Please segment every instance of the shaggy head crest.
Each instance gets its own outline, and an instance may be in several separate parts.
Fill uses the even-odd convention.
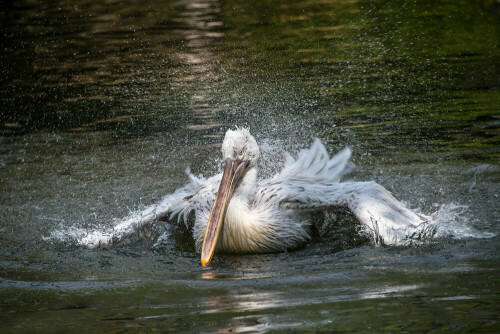
[[[250,165],[255,165],[258,159],[260,153],[259,148],[256,141],[247,128],[237,128],[234,130],[227,130],[222,146],[222,151],[224,160],[228,159],[235,160],[237,159],[250,161]]]

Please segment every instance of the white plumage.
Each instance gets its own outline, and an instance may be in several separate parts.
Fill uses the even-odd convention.
[[[314,213],[324,211],[340,206],[348,207],[377,244],[399,245],[433,233],[433,228],[427,223],[428,217],[414,213],[393,197],[386,189],[374,182],[340,182],[341,178],[353,168],[350,162],[351,150],[345,149],[331,158],[320,141],[316,139],[310,148],[299,152],[296,161],[288,155],[282,171],[270,179],[258,183],[256,164],[260,152],[256,142],[247,129],[228,130],[222,145],[224,161],[248,161],[248,167],[236,186],[229,200],[215,248],[215,252],[247,253],[272,252],[295,248],[310,240]],[[91,247],[128,241],[141,237],[156,225],[161,225],[157,219],[166,218],[188,225],[190,215],[195,214],[192,230],[197,249],[201,250],[212,208],[222,179],[222,173],[209,178],[198,178],[187,171],[190,181],[187,185],[168,195],[159,203],[119,222],[109,232],[94,231],[79,241]]]

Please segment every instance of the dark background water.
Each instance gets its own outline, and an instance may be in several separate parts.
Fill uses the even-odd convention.
[[[20,1],[0,4],[0,316],[3,331],[187,331],[256,332],[298,330],[353,332],[407,332],[498,331],[500,178],[500,5],[494,1],[340,1],[154,1],[144,2]],[[376,247],[356,232],[355,222],[347,216],[331,217],[318,240],[297,251],[280,254],[215,257],[212,267],[203,271],[188,235],[175,235],[160,246],[148,241],[107,249],[88,250],[75,244],[74,236],[113,224],[113,220],[155,202],[185,183],[185,167],[208,176],[220,170],[220,143],[227,127],[248,125],[262,147],[262,175],[272,175],[285,151],[295,153],[319,136],[332,153],[346,146],[352,147],[357,168],[351,178],[378,181],[411,206],[436,217],[446,233],[417,247]]]

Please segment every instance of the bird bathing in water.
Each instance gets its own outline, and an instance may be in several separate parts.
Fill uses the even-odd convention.
[[[223,173],[207,178],[197,177],[188,172],[190,182],[165,198],[159,203],[120,221],[108,232],[94,231],[79,241],[83,244],[93,247],[130,241],[142,236],[163,218],[183,223],[191,228],[197,251],[201,252],[201,266],[207,266],[215,253],[255,253],[278,252],[297,248],[311,239],[317,213],[332,210],[338,207],[347,207],[377,244],[400,245],[433,233],[428,217],[415,213],[393,197],[385,188],[374,182],[340,182],[341,178],[351,170],[352,165],[350,161],[351,151],[347,148],[330,158],[325,148],[318,138],[309,149],[301,150],[296,159],[287,156],[282,170],[272,178],[259,182],[256,165],[259,157],[259,148],[256,141],[247,129],[239,128],[226,132],[221,148],[225,164]]]

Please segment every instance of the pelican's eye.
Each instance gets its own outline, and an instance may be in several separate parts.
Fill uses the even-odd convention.
[[[243,148],[241,151],[240,149],[239,156],[243,156],[244,152]]]

